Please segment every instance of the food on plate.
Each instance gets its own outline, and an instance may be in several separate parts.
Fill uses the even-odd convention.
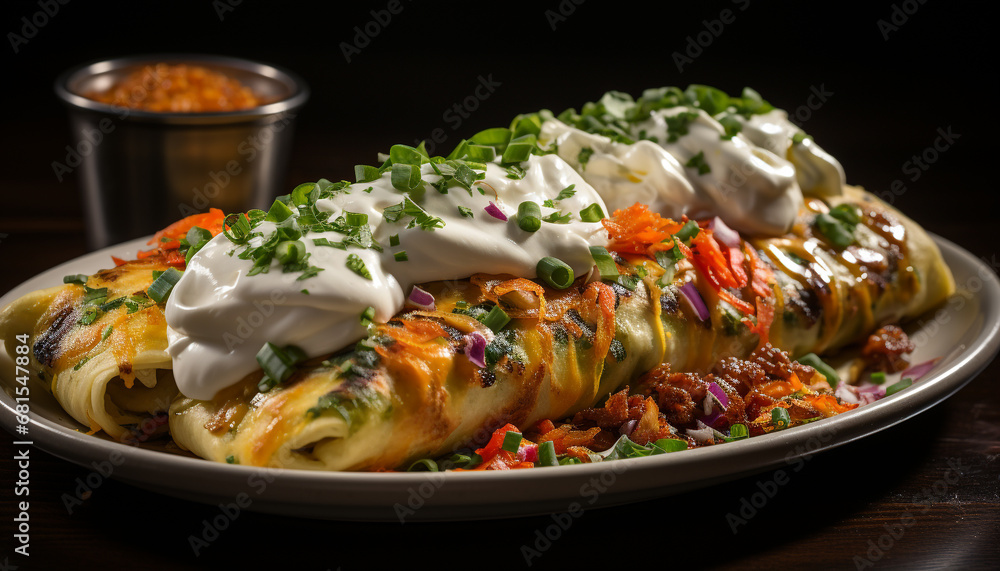
[[[151,65],[146,65],[132,72],[103,91],[83,94],[88,98],[102,103],[146,111],[174,113],[198,113],[235,111],[253,108],[263,104],[262,100],[253,91],[238,80],[220,72],[196,65],[159,63]]]
[[[356,166],[355,181],[304,183],[263,211],[185,219],[154,237],[155,249],[120,265],[157,302],[140,328],[170,359],[154,377],[157,391],[181,393],[169,404],[169,432],[177,444],[207,459],[252,465],[329,470],[384,470],[486,443],[455,467],[501,469],[651,454],[736,439],[840,414],[864,400],[815,355],[864,340],[881,326],[923,313],[950,296],[955,286],[936,246],[918,225],[860,188],[846,186],[841,165],[750,89],[737,99],[706,86],[650,90],[637,100],[614,92],[580,111],[520,115],[509,128],[487,129],[460,143],[448,157],[430,157],[422,147],[393,146],[380,166]],[[105,279],[99,274],[35,298],[22,298],[0,313],[0,335],[32,331],[36,357],[60,401],[64,377],[89,388],[94,410],[118,382],[104,365],[99,376],[68,374],[81,357],[114,363],[114,328],[103,341],[95,330],[132,315],[120,306],[109,308],[92,323],[70,318],[59,324],[74,357],[45,361],[38,342],[53,335],[54,314],[84,315]],[[898,338],[887,350],[897,371],[907,344]],[[145,399],[126,378],[118,392]],[[108,433],[126,429],[115,415],[104,415],[111,428]],[[172,266],[156,277],[144,264]]]

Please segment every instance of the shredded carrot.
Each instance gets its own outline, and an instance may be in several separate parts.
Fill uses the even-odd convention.
[[[156,233],[146,244],[157,246],[153,249],[137,252],[136,259],[144,259],[164,254],[168,265],[184,268],[186,258],[177,251],[180,246],[180,239],[184,237],[191,228],[198,226],[208,231],[214,236],[222,232],[225,216],[221,209],[211,208],[209,212],[189,216],[172,224]]]
[[[608,249],[619,253],[650,254],[654,251],[670,249],[671,245],[662,243],[681,229],[683,225],[649,210],[648,206],[637,203],[623,210],[615,210],[610,218],[606,218],[601,221],[609,234],[610,241]]]
[[[746,255],[750,262],[752,274],[752,279],[751,283],[753,291],[759,296],[767,299],[771,298],[773,294],[770,284],[774,282],[774,276],[772,271],[760,259],[752,245],[748,243],[746,250]]]
[[[731,270],[728,262],[712,235],[711,230],[703,229],[692,240],[693,263],[717,290],[724,288],[738,287],[738,283]]]

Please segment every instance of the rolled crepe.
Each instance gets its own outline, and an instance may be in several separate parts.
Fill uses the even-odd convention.
[[[171,361],[167,352],[166,325],[161,306],[150,300],[145,291],[153,281],[153,272],[166,270],[168,266],[158,257],[129,262],[112,269],[102,270],[87,278],[85,284],[69,284],[37,291],[18,299],[0,311],[0,336],[12,358],[18,334],[30,333],[32,364],[62,407],[76,420],[93,431],[103,430],[115,439],[146,438],[166,429],[162,416],[178,393],[170,371]]]
[[[492,429],[510,423],[524,427],[546,418],[561,418],[592,405],[661,363],[670,363],[672,370],[706,372],[724,356],[745,357],[766,341],[795,355],[831,350],[862,338],[880,325],[921,314],[954,292],[953,279],[936,246],[919,226],[863,190],[846,187],[842,196],[808,199],[791,233],[782,237],[738,241],[750,279],[744,288],[715,287],[706,270],[685,259],[678,262],[674,276],[661,282],[666,269],[647,253],[622,254],[617,260],[620,273],[633,275],[634,284],[580,279],[567,290],[557,291],[518,277],[477,275],[468,280],[427,284],[424,288],[436,297],[436,310],[404,312],[388,323],[374,326],[369,337],[347,352],[306,363],[286,382],[266,392],[258,391],[259,372],[207,402],[180,397],[170,409],[170,431],[178,444],[207,459],[252,465],[325,470],[394,469],[416,458],[442,454],[487,437]],[[852,245],[838,249],[816,227],[817,216],[842,203],[854,204],[860,216]],[[497,334],[473,318],[498,304],[514,319]],[[487,342],[483,356],[475,348],[480,337]]]

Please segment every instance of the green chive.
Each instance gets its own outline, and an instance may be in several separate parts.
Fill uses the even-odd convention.
[[[572,268],[564,262],[554,257],[545,257],[540,260],[536,266],[536,272],[537,276],[553,288],[560,289],[565,289],[571,286],[575,278],[575,276]]]
[[[771,425],[779,430],[788,428],[791,420],[788,411],[782,407],[776,407],[772,409],[771,418]]]
[[[474,145],[489,146],[495,148],[498,153],[503,153],[511,139],[512,133],[510,129],[504,128],[491,128],[478,132],[469,139],[470,146]]]
[[[422,183],[420,166],[408,164],[393,164],[391,172],[391,183],[393,187],[402,192],[408,192],[420,187]]]
[[[74,284],[83,285],[87,283],[89,276],[82,274],[77,274],[73,275],[68,275],[63,277],[63,283],[68,284]]]
[[[840,249],[846,248],[853,243],[855,239],[852,226],[840,220],[829,214],[821,213],[816,216],[814,224],[818,231],[832,243],[836,247]]]
[[[226,457],[226,462],[229,464],[235,464],[237,463],[236,459],[234,455],[230,455]]]
[[[368,224],[368,215],[363,213],[345,212],[345,219],[347,224],[352,227],[357,227]]]
[[[690,219],[674,236],[676,238],[684,242],[688,242],[695,237],[696,237],[700,230],[700,228],[696,222]]]
[[[529,134],[511,140],[507,147],[504,151],[502,157],[501,162],[506,163],[518,163],[527,160],[530,156],[531,152],[536,146],[537,140],[535,134]]]
[[[409,466],[406,471],[411,472],[425,471],[430,472],[439,472],[439,466],[434,460],[425,458],[416,461]]]
[[[402,251],[394,253],[394,257],[395,261],[399,262],[408,261],[408,256],[406,252],[407,251]]]
[[[496,157],[496,151],[494,147],[482,145],[469,145],[467,149],[468,155],[467,155],[471,160],[481,162],[492,162]]]
[[[702,151],[692,157],[684,166],[697,169],[699,175],[703,175],[712,171],[705,159],[704,152]]]
[[[521,202],[518,208],[518,224],[521,229],[527,232],[534,232],[540,229],[541,225],[541,212],[537,203],[530,201]]]
[[[618,268],[613,258],[606,248],[599,246],[591,246],[590,251],[593,258],[603,279],[615,280],[619,275]]]
[[[887,380],[885,372],[878,371],[880,372],[875,372],[870,375],[870,379],[873,384],[880,385],[884,384]]]
[[[598,222],[605,217],[604,213],[599,204],[598,203],[594,203],[580,211],[580,217],[583,222]]]
[[[105,340],[110,336],[113,331],[113,326],[108,324],[102,332],[101,341]]]
[[[283,202],[277,199],[276,199],[265,216],[265,221],[279,223],[285,220],[292,215],[291,209]]]
[[[261,348],[256,355],[256,359],[267,377],[279,383],[286,381],[294,373],[296,363],[304,359],[304,353],[298,347],[290,346],[281,349],[273,343],[267,342]]]
[[[241,244],[247,242],[251,231],[251,227],[249,222],[243,214],[235,213],[226,216],[223,227],[223,233],[232,243]]]
[[[419,167],[424,161],[424,155],[417,149],[406,145],[398,144],[390,147],[389,159],[394,165],[399,164],[415,165]]]
[[[568,456],[559,460],[558,463],[561,466],[573,465],[582,464],[581,460],[577,458]]]
[[[510,321],[512,319],[496,304],[487,314],[480,319],[481,322],[496,333],[503,329]]]
[[[906,388],[910,387],[913,383],[913,378],[904,378],[898,382],[886,388],[885,395],[887,397]]]
[[[373,306],[368,306],[362,313],[360,317],[360,321],[362,325],[367,326],[372,324],[375,318],[375,310]]]
[[[380,178],[381,174],[380,170],[376,167],[365,165],[355,165],[355,178],[358,183],[365,183],[372,182]]]
[[[823,361],[814,353],[809,353],[797,359],[798,362],[812,367],[825,376],[827,381],[831,387],[835,389],[839,383],[839,376],[834,369]]]
[[[287,240],[278,243],[275,249],[275,256],[281,264],[285,265],[301,261],[305,256],[306,251],[304,243],[298,240],[292,241]]]
[[[391,247],[398,246],[400,242],[398,234],[392,234],[394,235],[390,235],[389,242]]]
[[[346,262],[346,266],[358,275],[372,281],[372,276],[361,258],[356,254],[353,253],[348,255]]]
[[[547,441],[538,446],[538,458],[537,465],[542,466],[557,466],[559,465],[553,441]]]
[[[515,454],[517,453],[522,438],[522,434],[517,432],[509,431],[505,435],[503,443],[501,447],[502,450]]]
[[[743,424],[736,423],[738,424],[733,424],[730,428],[730,434],[726,441],[732,441],[736,440],[745,439],[749,437],[749,433],[747,427]]]
[[[304,183],[295,187],[290,194],[291,202],[297,206],[302,206],[314,203],[319,198],[319,186],[314,183]]]
[[[161,273],[153,282],[147,290],[147,295],[153,300],[158,303],[162,303],[166,301],[175,285],[182,276],[182,272],[176,268],[171,267]]]

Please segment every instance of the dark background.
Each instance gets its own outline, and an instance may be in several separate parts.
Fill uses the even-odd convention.
[[[23,20],[42,10],[37,0],[3,3],[3,128],[0,137],[0,293],[48,267],[86,252],[76,178],[57,182],[50,163],[63,159],[70,138],[64,112],[52,92],[52,81],[61,70],[92,60],[152,52],[218,53],[278,64],[305,77],[313,96],[300,116],[287,186],[320,178],[351,178],[354,163],[375,163],[375,154],[398,142],[410,144],[442,127],[448,136],[439,153],[482,128],[505,125],[519,112],[579,106],[612,89],[638,94],[646,87],[706,83],[736,94],[747,85],[794,115],[816,89],[829,94],[819,107],[797,115],[797,122],[844,165],[850,183],[885,192],[897,178],[907,186],[894,203],[930,230],[996,262],[996,67],[988,47],[996,26],[996,10],[987,2],[878,1],[861,4],[750,1],[665,3],[585,2],[408,3],[348,63],[342,50],[388,1],[323,8],[292,2],[73,2],[68,2],[14,52],[9,33],[22,34]],[[911,497],[942,478],[952,457],[973,468],[877,563],[877,567],[986,567],[1000,558],[998,455],[996,363],[954,398],[915,419],[867,439],[819,456],[741,533],[734,537],[724,519],[766,474],[673,498],[586,513],[535,566],[567,567],[573,564],[631,566],[639,561],[708,566],[773,568],[782,565],[850,568],[887,523],[914,509]],[[86,568],[99,562],[143,567],[300,561],[309,570],[394,565],[522,566],[519,547],[550,521],[545,517],[470,524],[345,524],[246,514],[195,562],[185,539],[202,519],[217,514],[217,508],[173,500],[109,481],[71,516],[58,500],[86,471],[36,451],[32,471],[33,557],[9,559],[24,568],[44,568],[62,561]],[[443,113],[473,93],[482,75],[502,84],[456,130]],[[6,459],[0,462],[0,564],[8,554],[14,472]],[[725,9],[736,17],[679,71],[674,58]],[[906,162],[927,150],[948,129],[959,136],[915,179]]]

